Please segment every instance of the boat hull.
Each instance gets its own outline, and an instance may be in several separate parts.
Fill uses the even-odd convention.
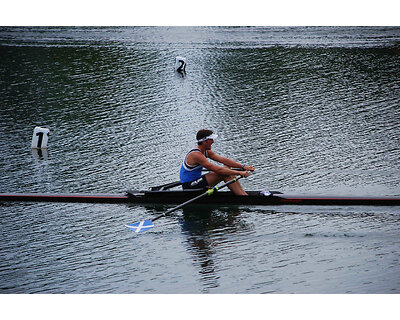
[[[216,205],[339,205],[351,205],[386,206],[400,206],[400,196],[374,197],[323,196],[311,195],[292,195],[276,192],[268,196],[264,195],[259,191],[248,191],[249,196],[237,196],[229,191],[222,191],[199,199],[193,203]],[[197,196],[203,191],[172,191],[168,190],[162,191],[151,191],[131,190],[124,194],[48,194],[30,193],[26,194],[14,193],[0,193],[0,201],[33,202],[70,202],[93,203],[126,203],[149,204],[180,204]]]
[[[130,202],[130,197],[126,194],[51,194],[29,193],[24,194],[20,193],[0,193],[0,201],[33,202],[69,202],[92,203],[126,203]]]
[[[280,193],[274,193],[268,196],[264,195],[259,191],[247,191],[248,196],[237,196],[229,191],[227,192],[218,192],[211,196],[207,196],[199,199],[193,203],[223,205],[364,205],[387,206],[396,206],[400,205],[400,197],[351,197],[337,196],[297,195],[288,195]],[[127,191],[131,198],[132,202],[139,203],[174,204],[182,203],[193,198],[201,193],[197,191],[134,191]]]

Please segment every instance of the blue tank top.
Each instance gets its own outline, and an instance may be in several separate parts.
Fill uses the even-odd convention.
[[[185,157],[184,161],[182,163],[180,170],[180,179],[181,183],[183,183],[193,181],[201,177],[203,168],[202,166],[198,164],[194,166],[187,164],[186,160],[189,154],[193,152],[201,152],[201,150],[196,148],[189,151]],[[207,157],[207,152],[205,152],[205,156]]]

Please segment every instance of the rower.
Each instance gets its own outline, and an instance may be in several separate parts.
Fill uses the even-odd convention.
[[[254,167],[252,166],[243,165],[233,160],[218,154],[211,150],[211,147],[218,135],[213,133],[214,132],[210,130],[203,129],[198,131],[196,136],[197,142],[197,147],[188,152],[180,168],[180,178],[183,189],[195,189],[213,187],[222,181],[226,182],[233,179],[235,176],[240,175],[246,178],[249,176],[249,171],[254,171]],[[247,195],[239,181],[238,181],[228,186],[236,195]],[[226,166],[221,166],[211,163],[207,158],[211,159]],[[207,168],[210,172],[206,174],[202,175],[203,168]],[[229,168],[241,168],[241,171],[233,170]]]

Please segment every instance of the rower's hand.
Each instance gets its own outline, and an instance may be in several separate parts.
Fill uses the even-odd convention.
[[[244,166],[243,168],[244,170],[253,172],[255,169],[253,166]]]
[[[242,177],[246,178],[251,174],[247,171],[245,171],[241,173]]]

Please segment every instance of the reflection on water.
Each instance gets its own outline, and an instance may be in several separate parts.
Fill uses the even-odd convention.
[[[46,149],[38,149],[32,148],[32,155],[35,159],[39,161],[40,160],[48,160],[48,150]]]
[[[180,223],[183,233],[187,237],[186,241],[189,246],[189,250],[192,256],[193,262],[199,269],[204,288],[202,292],[208,293],[209,289],[219,287],[218,278],[218,266],[216,266],[213,259],[213,255],[219,255],[216,251],[224,250],[224,235],[239,232],[243,229],[246,229],[246,226],[240,218],[240,211],[238,207],[221,208],[202,206],[183,207],[183,217]]]

